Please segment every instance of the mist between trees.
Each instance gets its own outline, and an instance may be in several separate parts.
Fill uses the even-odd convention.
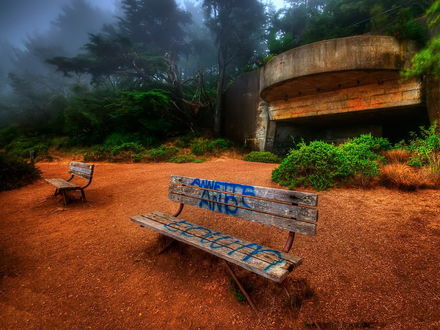
[[[84,0],[73,0],[65,6],[46,32],[33,35],[27,39],[23,49],[17,49],[1,39],[2,60],[0,69],[0,149],[23,138],[37,142],[63,136],[63,147],[99,145],[118,133],[125,142],[138,142],[149,148],[173,136],[202,133],[220,135],[222,119],[222,94],[234,78],[242,72],[256,69],[264,64],[273,56],[291,48],[319,40],[365,33],[388,34],[403,39],[415,40],[422,49],[430,39],[422,20],[418,20],[432,4],[431,0],[406,1],[388,0],[287,0],[285,6],[277,11],[270,1],[262,2],[255,0],[213,0],[177,2],[173,0],[123,0],[118,2],[116,15],[94,7]]]

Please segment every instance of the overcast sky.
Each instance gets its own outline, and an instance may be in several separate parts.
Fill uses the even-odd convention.
[[[50,27],[50,23],[57,17],[60,12],[62,7],[68,4],[72,0],[0,0],[0,41],[6,41],[17,47],[21,47],[27,36],[31,36],[37,33],[44,33]],[[85,0],[94,6],[98,7],[116,14],[116,7],[117,0]],[[272,2],[276,8],[280,8],[283,4],[285,0],[265,0],[268,2]]]

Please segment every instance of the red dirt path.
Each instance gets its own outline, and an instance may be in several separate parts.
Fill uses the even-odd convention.
[[[119,164],[97,163],[94,182],[87,190],[88,203],[73,202],[64,208],[50,186],[41,181],[26,187],[0,194],[0,328],[79,328],[116,329],[141,328],[301,328],[352,328],[368,326],[390,328],[440,328],[440,283],[439,279],[440,249],[440,195],[438,191],[430,190],[407,193],[380,188],[371,190],[337,189],[320,193],[318,235],[314,237],[297,236],[292,253],[303,258],[304,263],[287,278],[291,300],[280,286],[242,269],[238,273],[252,288],[252,295],[261,313],[255,317],[249,306],[241,304],[232,295],[226,271],[219,260],[200,250],[179,244],[161,255],[156,255],[159,239],[155,232],[138,227],[129,220],[129,216],[156,210],[172,213],[178,205],[167,200],[167,184],[171,174],[209,178],[248,184],[277,187],[269,180],[273,165],[226,159],[219,159],[200,164]],[[186,207],[180,217],[239,237],[281,249],[287,234],[280,230],[198,209]],[[67,162],[39,163],[45,177],[66,177]]]

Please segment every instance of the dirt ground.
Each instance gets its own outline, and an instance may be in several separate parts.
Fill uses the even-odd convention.
[[[370,190],[336,189],[319,193],[319,210],[318,235],[313,237],[298,235],[291,253],[303,257],[303,265],[290,274],[286,282],[289,295],[277,284],[244,270],[238,270],[239,275],[249,287],[260,313],[255,316],[248,305],[240,303],[233,295],[228,274],[220,260],[202,251],[179,243],[163,254],[157,255],[160,239],[157,233],[137,226],[129,220],[130,216],[157,210],[172,214],[178,205],[167,200],[167,185],[171,174],[205,178],[255,185],[276,187],[269,178],[274,165],[248,162],[231,159],[218,159],[199,164],[123,164],[97,163],[94,181],[86,191],[88,203],[75,201],[64,208],[59,196],[52,196],[53,189],[41,180],[24,188],[0,193],[0,329],[84,328],[103,329],[166,328],[304,328],[327,329],[376,327],[380,328],[429,329],[440,328],[440,196],[439,191],[402,192],[380,188]],[[244,239],[281,249],[287,233],[273,228],[187,206],[180,217]],[[44,177],[66,177],[67,161],[39,164]]]

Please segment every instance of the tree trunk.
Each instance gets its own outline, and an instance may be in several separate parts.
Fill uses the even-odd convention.
[[[219,61],[219,75],[217,83],[217,88],[216,103],[214,117],[214,133],[216,137],[220,136],[221,132],[222,109],[223,105],[223,90],[225,75],[225,65]]]

